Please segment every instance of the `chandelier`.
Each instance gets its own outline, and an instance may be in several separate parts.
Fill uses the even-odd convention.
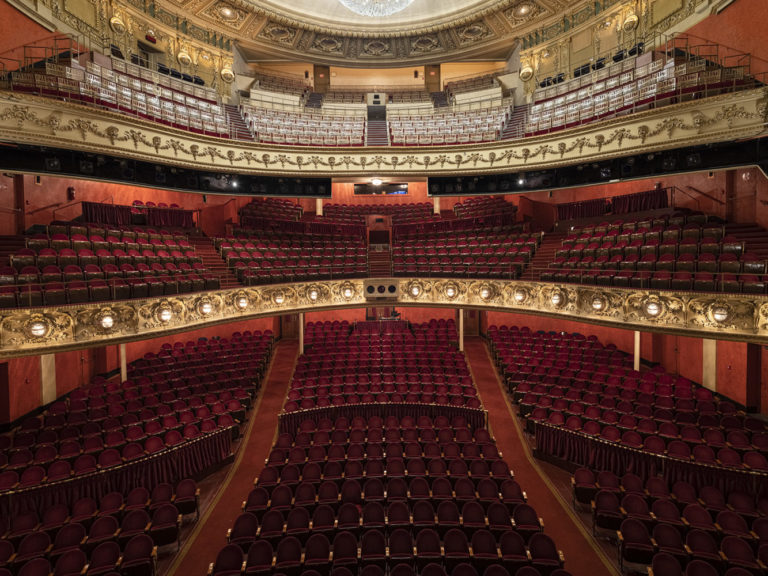
[[[391,15],[401,11],[409,6],[415,0],[339,0],[344,6],[357,14],[368,17],[383,17]]]

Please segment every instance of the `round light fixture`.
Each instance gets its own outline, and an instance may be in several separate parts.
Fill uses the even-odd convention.
[[[231,6],[223,5],[218,8],[218,13],[221,18],[225,20],[229,21],[237,19],[237,13]]]
[[[553,305],[557,307],[561,305],[562,304],[564,300],[563,295],[559,292],[554,292],[551,296],[550,300]]]
[[[210,314],[213,310],[213,305],[211,301],[206,299],[201,301],[198,305],[198,311],[202,316],[206,316]]]
[[[372,178],[371,181],[370,181],[373,186],[378,187],[382,185],[383,184],[383,180],[380,178]]]
[[[354,292],[352,288],[348,286],[343,289],[343,297],[346,299],[350,299],[354,296]]]
[[[602,298],[598,297],[594,297],[591,304],[592,308],[596,311],[599,311],[603,309],[605,305],[605,301]]]
[[[658,301],[650,300],[645,305],[645,311],[648,316],[653,317],[657,317],[661,312],[661,305]]]
[[[158,311],[157,316],[159,320],[163,323],[167,323],[172,319],[173,315],[171,308],[167,307],[161,307]]]
[[[247,296],[243,294],[241,294],[237,296],[235,300],[235,304],[238,309],[243,310],[247,308],[249,304],[249,300]]]
[[[314,288],[310,290],[309,289],[308,296],[311,301],[317,301],[318,297],[319,297],[319,293],[317,289]]]
[[[417,297],[421,294],[422,290],[421,286],[418,284],[413,284],[410,288],[410,292],[413,297]]]
[[[520,69],[519,75],[521,80],[525,82],[529,80],[533,77],[534,73],[532,66],[525,66]]]
[[[487,286],[483,286],[480,290],[480,295],[481,299],[486,300],[490,298],[491,294],[491,289]]]
[[[458,293],[456,286],[452,284],[449,284],[445,287],[444,292],[447,298],[451,299],[455,297]]]
[[[284,303],[285,299],[284,294],[282,292],[278,292],[273,295],[273,300],[277,305],[281,305]]]
[[[115,321],[113,316],[108,313],[104,313],[100,318],[100,324],[102,328],[106,330],[110,330],[114,325]]]
[[[525,291],[521,289],[517,289],[514,293],[514,299],[517,303],[521,303],[525,300],[527,295]]]
[[[122,19],[118,16],[114,16],[110,19],[109,24],[110,28],[117,34],[120,35],[124,34],[126,30],[126,26]]]
[[[713,307],[711,312],[714,320],[719,323],[723,323],[728,319],[729,315],[729,311],[727,307],[722,305],[718,305]]]
[[[221,77],[224,82],[229,83],[233,82],[235,78],[235,74],[230,66],[225,66],[220,72]]]
[[[342,5],[359,15],[368,17],[377,18],[389,16],[403,10],[412,4],[414,0],[339,0]]]
[[[28,324],[27,330],[30,335],[35,338],[40,338],[46,335],[48,330],[48,324],[44,320],[38,319],[39,320],[34,320]]]
[[[514,10],[514,15],[518,17],[524,17],[528,15],[532,10],[531,4],[525,2],[518,5]]]
[[[177,58],[178,62],[184,66],[188,66],[192,64],[192,59],[190,55],[187,51],[183,50],[178,53]]]

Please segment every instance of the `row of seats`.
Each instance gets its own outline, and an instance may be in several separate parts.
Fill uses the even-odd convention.
[[[254,198],[239,210],[240,214],[252,215],[258,217],[264,217],[273,219],[294,220],[298,220],[302,217],[303,209],[299,205],[292,201],[286,199],[270,198]]]

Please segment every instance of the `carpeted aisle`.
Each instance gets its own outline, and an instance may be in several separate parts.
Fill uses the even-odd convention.
[[[226,533],[241,511],[240,507],[253,485],[253,480],[261,471],[275,438],[279,413],[287,393],[288,385],[298,357],[298,342],[293,340],[279,342],[274,353],[272,364],[261,392],[250,418],[249,427],[236,455],[236,459],[209,507],[201,517],[192,533],[168,571],[168,576],[196,576],[205,574],[209,564],[214,561],[217,553],[226,543]]]
[[[498,446],[521,486],[527,493],[529,502],[544,520],[545,532],[552,537],[565,556],[565,568],[576,576],[613,576],[615,572],[613,566],[573,514],[569,503],[562,501],[557,491],[550,487],[548,479],[540,470],[535,460],[530,453],[517,419],[511,412],[511,408],[484,341],[478,337],[465,338],[465,351],[470,368],[484,406],[488,413],[490,425]]]

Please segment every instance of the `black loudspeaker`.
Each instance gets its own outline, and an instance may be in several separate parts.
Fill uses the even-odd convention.
[[[418,70],[414,70],[414,78],[417,79],[419,78],[419,72]]]
[[[309,71],[305,71],[304,74],[304,78],[307,79],[309,78]]]
[[[397,280],[391,279],[379,279],[375,280],[366,280],[364,283],[364,292],[365,298],[369,300],[392,299],[396,299],[398,295],[398,284]]]
[[[202,196],[202,200],[204,204],[207,203],[207,197],[204,193]]]

